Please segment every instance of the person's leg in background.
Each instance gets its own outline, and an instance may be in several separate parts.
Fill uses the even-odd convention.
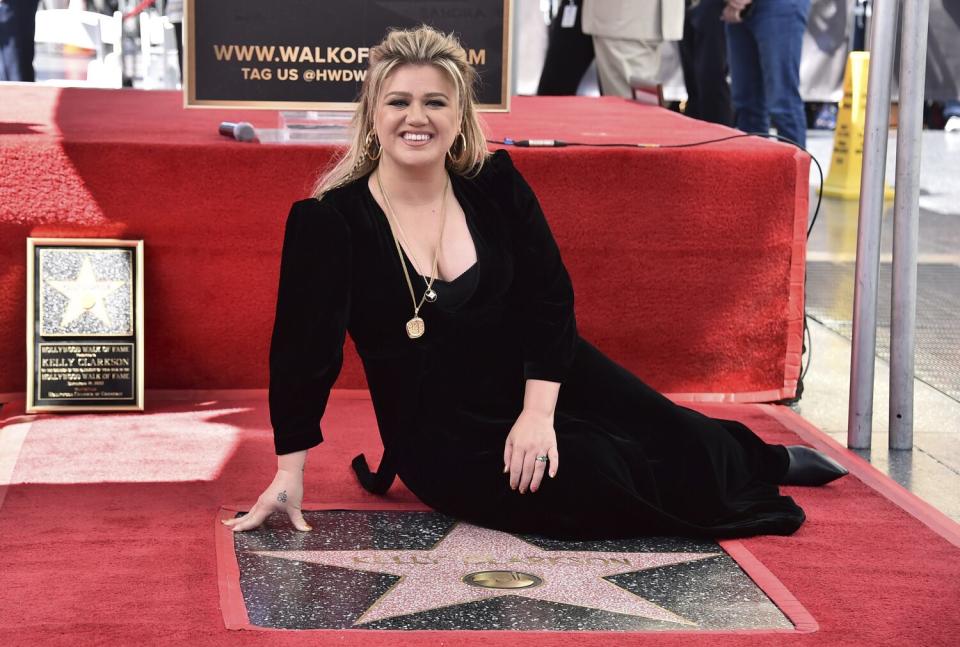
[[[685,114],[694,118],[725,125],[733,125],[733,113],[730,90],[727,78],[728,74],[725,32],[724,26],[720,19],[723,3],[711,0],[702,0],[693,8],[688,10],[685,15],[683,39],[680,43],[681,62],[688,96]]]
[[[19,67],[15,40],[13,36],[13,11],[10,4],[0,1],[0,81],[8,81],[19,80]]]
[[[811,0],[758,0],[754,12],[743,23],[752,33],[757,45],[762,72],[765,97],[771,120],[777,129],[778,134],[804,146],[806,142],[806,118],[804,106],[799,90],[800,82],[800,65],[803,35],[805,31]]]
[[[683,76],[687,95],[687,99],[684,114],[695,119],[702,119],[700,105],[702,99],[699,90],[697,69],[695,64],[698,51],[698,34],[693,25],[692,12],[689,8],[685,15],[683,36],[678,45]]]
[[[163,9],[164,13],[174,28],[181,82],[182,82],[184,74],[183,59],[183,31],[182,27],[183,17],[183,4],[182,0],[166,0],[163,4]]]
[[[183,24],[181,20],[176,22],[172,22],[174,29],[178,55],[178,61],[181,79],[181,83],[184,77],[183,58]]]
[[[660,41],[645,41],[594,36],[593,43],[596,57],[597,69],[602,95],[609,96],[633,97],[630,82],[631,77],[636,77],[651,83],[659,82],[660,54]]]
[[[536,95],[575,95],[585,72],[594,58],[594,51],[592,37],[582,32],[579,2],[562,2],[557,14],[551,22],[548,38],[548,47]],[[562,26],[565,7],[571,5],[577,6],[575,22],[569,27]]]
[[[36,13],[40,0],[3,0],[0,4],[0,81],[16,81],[31,82],[35,81],[35,71],[33,65],[35,50],[34,40]]]
[[[944,132],[960,132],[960,99],[945,101],[943,112],[944,122]]]
[[[745,132],[759,132],[766,133],[769,129],[769,120],[766,103],[763,76],[757,43],[747,23],[726,24],[725,32],[731,81],[731,96],[734,113],[734,127]]]

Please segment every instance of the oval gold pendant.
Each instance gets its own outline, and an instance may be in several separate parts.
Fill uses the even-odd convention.
[[[409,338],[414,339],[421,337],[425,331],[425,324],[422,318],[416,316],[406,323],[406,331]]]

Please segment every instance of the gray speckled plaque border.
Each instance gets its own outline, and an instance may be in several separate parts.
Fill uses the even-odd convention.
[[[221,604],[228,629],[609,631],[614,632],[675,631],[748,632],[808,632],[816,629],[816,622],[763,565],[738,542],[720,542],[664,537],[582,542],[560,541],[528,535],[516,535],[483,529],[428,510],[319,510],[313,505],[304,515],[314,529],[311,533],[298,532],[276,514],[258,531],[235,534],[217,522]],[[537,583],[524,589],[490,589],[468,585],[462,579],[471,573],[489,571],[532,574]],[[218,518],[230,518],[239,512],[225,507]]]
[[[40,246],[37,250],[40,280],[39,287],[38,335],[45,337],[96,337],[103,336],[124,337],[134,335],[135,271],[142,271],[136,264],[135,248]],[[91,298],[95,305],[84,309],[80,304],[83,298]]]

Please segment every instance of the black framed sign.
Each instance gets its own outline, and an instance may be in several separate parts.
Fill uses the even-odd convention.
[[[370,48],[380,42],[391,28],[411,28],[425,23],[441,31],[456,33],[478,73],[477,95],[482,110],[503,111],[509,109],[510,31],[511,0],[271,0],[186,0],[184,32],[185,43],[184,90],[186,107],[234,107],[303,110],[352,109],[368,66]]]
[[[27,412],[144,410],[143,284],[143,240],[27,238]]]

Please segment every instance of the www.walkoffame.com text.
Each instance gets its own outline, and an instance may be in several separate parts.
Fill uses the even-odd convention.
[[[215,44],[213,47],[216,60],[227,62],[231,61],[242,62],[279,63],[283,62],[290,63],[365,64],[369,56],[369,47],[332,47],[280,45],[229,45]],[[486,49],[477,50],[467,49],[468,61],[473,65],[486,65]]]

